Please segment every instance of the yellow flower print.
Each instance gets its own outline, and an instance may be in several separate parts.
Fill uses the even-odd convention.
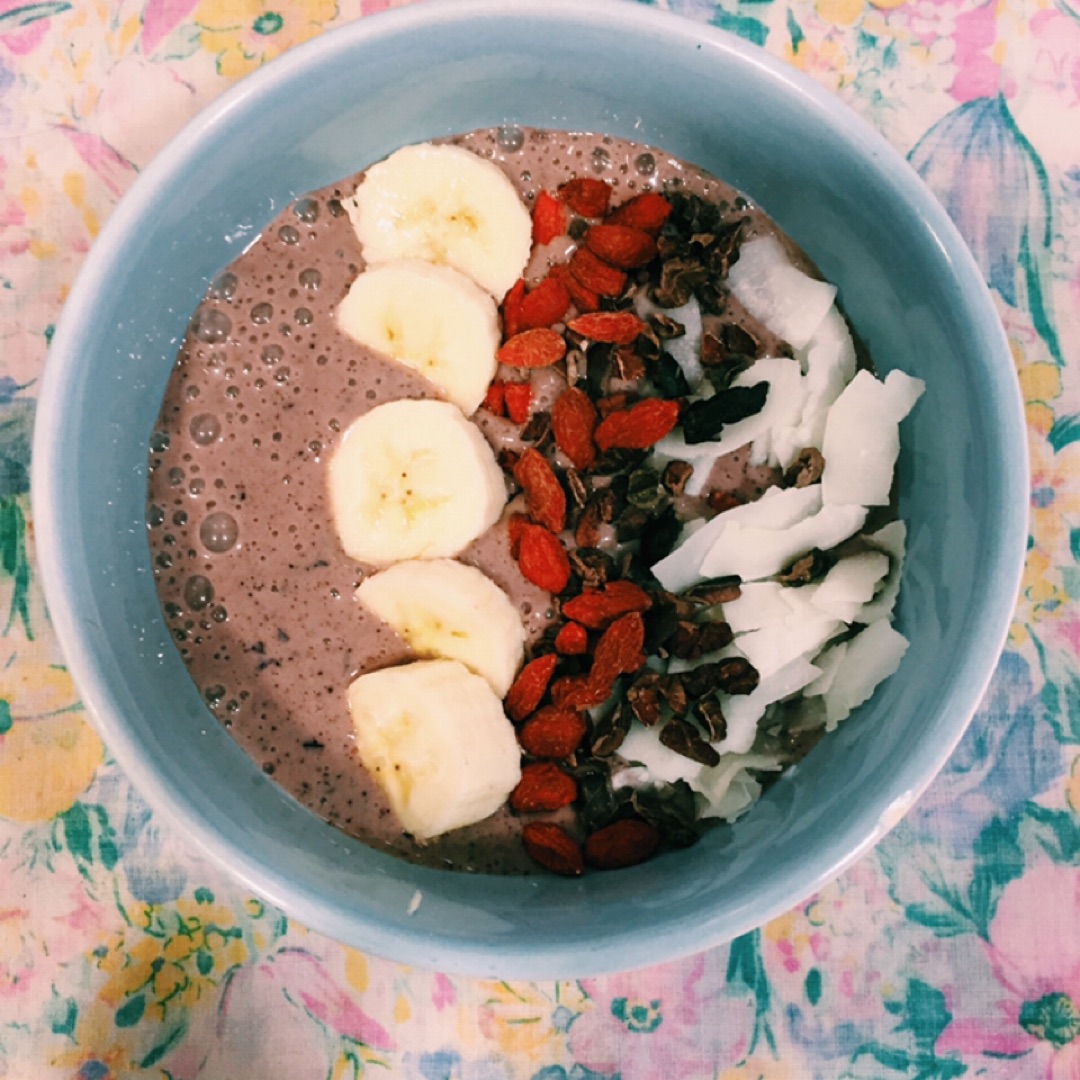
[[[826,23],[837,26],[846,27],[854,25],[864,11],[864,0],[817,0],[815,7],[818,16]]]
[[[551,1059],[551,1055],[565,1040],[565,1031],[572,1017],[584,1007],[587,999],[577,983],[557,983],[551,988],[520,982],[486,982],[478,985],[479,1005],[479,1028],[486,1038],[496,1043],[503,1054],[516,1061],[526,1061],[533,1064]]]
[[[65,668],[49,662],[45,645],[27,642],[0,658],[0,818],[23,822],[45,821],[69,809],[90,783],[103,756],[102,743],[81,713],[75,689]]]
[[[1049,441],[1034,434],[1029,440],[1029,450],[1031,462],[1030,531],[1034,547],[1050,554],[1052,558],[1057,554],[1063,559],[1072,559],[1067,550],[1069,533],[1080,524],[1080,490],[1075,479],[1080,476],[1080,443],[1072,443],[1055,452]]]
[[[279,55],[289,48],[316,36],[337,14],[337,0],[202,0],[194,14],[194,21],[200,28],[200,43],[205,50],[216,55],[219,74],[231,78],[240,77]]]

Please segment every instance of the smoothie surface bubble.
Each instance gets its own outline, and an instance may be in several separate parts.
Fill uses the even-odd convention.
[[[654,174],[656,170],[656,163],[655,158],[651,153],[643,152],[636,157],[634,161],[634,166],[637,172],[642,176],[650,176]]]
[[[217,553],[225,552],[233,548],[237,541],[239,531],[237,522],[233,515],[224,511],[217,511],[207,516],[202,523],[199,531],[200,539],[207,550]]]
[[[307,268],[299,272],[298,280],[301,286],[306,289],[313,291],[317,290],[321,284],[322,280],[322,276],[319,270],[314,268]]]
[[[268,323],[273,315],[273,308],[269,303],[261,302],[252,307],[250,314],[251,321],[256,324],[260,325]]]
[[[292,246],[300,242],[300,235],[297,229],[290,225],[283,225],[278,231],[278,236],[281,241]]]
[[[497,130],[496,141],[501,149],[512,152],[520,150],[524,144],[524,131],[516,125],[503,125]]]
[[[183,594],[185,602],[191,610],[200,611],[211,603],[215,595],[212,582],[203,575],[193,575],[186,580]]]
[[[218,439],[221,433],[221,422],[213,413],[202,413],[192,419],[189,430],[193,441],[200,445],[209,445]]]
[[[231,320],[225,312],[213,307],[200,307],[196,312],[191,325],[193,335],[198,341],[210,344],[215,344],[226,340],[232,328]]]
[[[226,300],[231,300],[235,293],[238,283],[238,278],[233,272],[225,272],[218,277],[213,283],[210,290],[210,295],[216,298]]]
[[[294,214],[301,221],[309,224],[317,221],[319,206],[318,201],[312,198],[303,198],[296,203],[294,207]]]

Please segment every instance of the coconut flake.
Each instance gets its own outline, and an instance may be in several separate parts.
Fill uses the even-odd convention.
[[[868,624],[878,620],[891,618],[894,610],[899,591],[906,544],[906,525],[901,521],[894,521],[867,537],[867,542],[890,557],[890,568],[883,584],[875,597],[862,607],[854,621]]]
[[[857,373],[830,409],[826,423],[822,448],[825,464],[822,480],[824,503],[829,504],[859,504],[865,506],[887,505],[899,450],[899,423],[908,413],[923,391],[924,383],[899,371],[890,372],[886,380],[882,383],[866,370]]]
[[[880,551],[867,551],[841,559],[829,571],[816,590],[813,599],[814,606],[848,623],[856,621],[862,607],[872,599],[878,584],[887,576],[890,566],[890,558]]]
[[[771,235],[745,242],[741,247],[738,259],[729,271],[728,284],[732,292],[748,311],[771,331],[799,350],[806,347],[832,305],[837,291],[835,286],[812,278],[796,268],[782,245]]]
[[[802,520],[783,527],[767,527],[738,520],[720,532],[701,564],[701,573],[705,578],[735,575],[746,581],[753,581],[774,575],[812,549],[828,550],[854,534],[864,523],[867,511],[865,507],[854,505],[829,505]],[[819,485],[811,485],[803,489],[791,488],[786,491],[810,491]]]
[[[712,746],[720,753],[745,753],[752,747],[757,735],[757,728],[768,707],[795,694],[814,681],[822,672],[804,656],[798,656],[763,676],[758,686],[750,695],[726,696],[722,697],[722,710],[727,726],[726,737]],[[820,643],[812,647],[815,651],[820,647]]]
[[[760,499],[724,511],[694,531],[685,530],[678,546],[669,554],[651,567],[652,573],[666,590],[679,593],[708,576],[702,572],[702,563],[716,542],[732,524],[749,523],[772,529],[784,529],[821,509],[821,485],[811,485],[804,488],[769,488]]]
[[[888,621],[882,619],[875,622],[847,642],[847,649],[839,665],[831,685],[824,696],[827,717],[826,730],[831,731],[859,705],[870,698],[877,686],[886,678],[895,673],[909,644],[906,638],[893,628]]]
[[[645,773],[637,773],[623,781],[623,786],[648,786],[660,782],[669,784],[682,780],[692,784],[704,766],[664,746],[659,739],[660,725],[648,728],[634,720],[619,749],[619,756],[628,762],[635,763],[644,768]]]
[[[693,787],[706,801],[708,805],[702,812],[702,817],[717,817],[727,820],[733,820],[751,806],[761,794],[761,784],[750,774],[750,770],[778,771],[783,767],[776,757],[748,754],[744,755],[728,754],[716,766],[703,769]]]

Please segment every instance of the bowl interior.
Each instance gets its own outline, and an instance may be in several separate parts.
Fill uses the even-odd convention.
[[[508,6],[470,0],[402,9],[325,35],[242,83],[188,127],[134,185],[88,258],[54,342],[39,408],[33,483],[40,555],[52,617],[84,700],[118,759],[142,792],[247,884],[303,922],[353,945],[419,965],[497,976],[565,977],[646,964],[733,937],[790,906],[834,875],[898,819],[953,748],[986,683],[1011,613],[1026,534],[1024,444],[1020,408],[1004,337],[972,261],[939,207],[896,154],[831,98],[753,48],[715,31],[626,3],[526,2]],[[927,392],[906,426],[899,473],[902,511],[911,532],[898,626],[913,642],[899,674],[738,823],[712,833],[697,847],[628,871],[580,880],[473,878],[417,868],[375,853],[314,818],[272,784],[207,712],[165,630],[150,569],[144,514],[146,445],[186,320],[211,279],[292,197],[359,169],[402,144],[504,121],[609,133],[646,142],[705,167],[757,199],[840,286],[842,303],[883,373],[897,366],[926,380]]]

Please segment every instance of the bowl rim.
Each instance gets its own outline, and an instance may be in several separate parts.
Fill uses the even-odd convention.
[[[313,889],[292,881],[285,870],[257,866],[197,814],[195,799],[176,798],[154,786],[155,761],[109,706],[112,695],[81,627],[61,538],[64,513],[55,479],[63,461],[59,441],[49,437],[64,416],[64,382],[79,363],[80,326],[89,321],[104,269],[118,253],[125,234],[153,202],[157,188],[211,138],[220,120],[272,89],[310,73],[328,53],[348,52],[364,44],[420,32],[431,35],[439,25],[481,18],[503,20],[538,17],[572,24],[599,23],[627,35],[662,35],[697,47],[702,43],[757,67],[792,91],[865,154],[903,167],[895,182],[915,202],[944,247],[968,298],[982,307],[1005,361],[1009,356],[1007,339],[980,271],[950,219],[923,182],[887,140],[835,96],[793,66],[731,33],[662,11],[617,0],[519,0],[509,7],[501,0],[444,0],[385,11],[336,28],[291,50],[238,81],[195,115],[141,173],[118,203],[83,264],[59,320],[40,387],[33,444],[31,497],[41,581],[54,630],[88,715],[122,768],[149,803],[227,874],[272,901],[290,917],[332,937],[399,961],[447,971],[526,978],[553,978],[606,973],[677,958],[723,942],[758,927],[827,884],[871,849],[904,815],[942,767],[963,734],[988,685],[1006,637],[1022,575],[1027,535],[1027,450],[1022,398],[1015,379],[1011,398],[998,401],[998,410],[1011,416],[1014,449],[1021,459],[1001,492],[1010,509],[1000,537],[999,588],[986,607],[987,623],[957,699],[962,704],[946,741],[919,749],[898,768],[893,795],[874,827],[845,825],[809,867],[764,894],[761,905],[728,918],[724,926],[672,926],[647,940],[633,937],[631,963],[627,962],[628,939],[614,932],[610,940],[567,963],[566,942],[521,942],[515,952],[449,937],[419,941],[408,932],[381,925],[369,915],[326,904]]]

